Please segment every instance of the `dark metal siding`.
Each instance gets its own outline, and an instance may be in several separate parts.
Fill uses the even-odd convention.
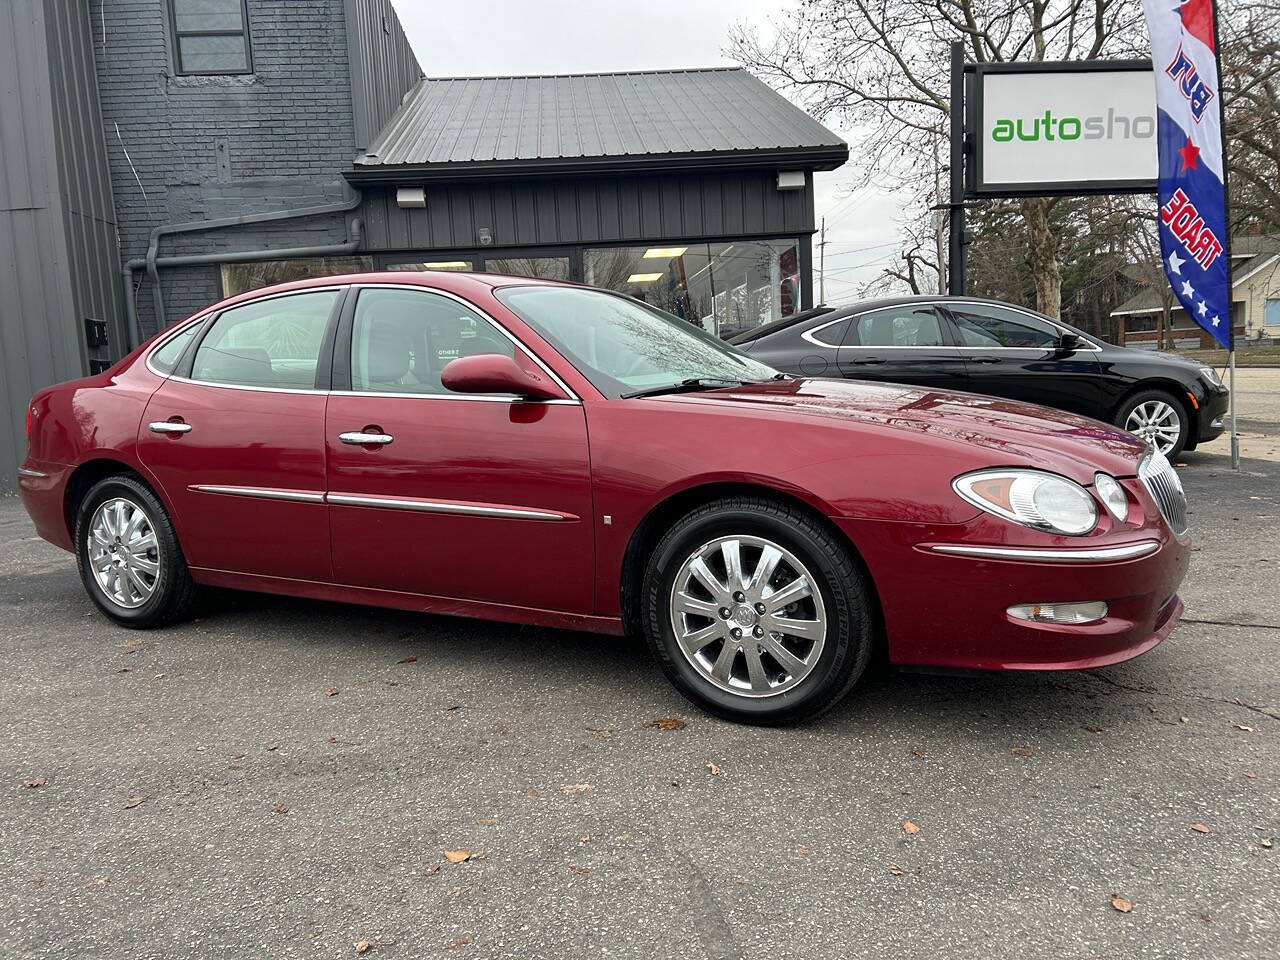
[[[357,151],[365,149],[399,108],[405,94],[422,77],[422,72],[399,22],[390,0],[344,0]]]
[[[13,0],[0,5],[0,312],[0,487],[11,487],[25,449],[24,421],[28,397],[43,386],[85,374],[87,357],[82,334],[82,317],[89,316],[118,321],[119,312],[113,271],[116,263],[115,224],[105,171],[96,84],[89,52],[87,6],[77,0]]]
[[[427,186],[425,208],[402,208],[396,205],[394,189],[367,188],[363,205],[367,251],[478,248],[480,227],[491,229],[493,247],[639,242],[663,239],[676,240],[757,235],[809,235],[814,229],[812,175],[807,175],[805,190],[778,191],[773,170],[646,177],[593,177],[514,182],[473,182]]]

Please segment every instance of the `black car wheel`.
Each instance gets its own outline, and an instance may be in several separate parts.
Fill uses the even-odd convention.
[[[646,567],[641,594],[643,631],[663,672],[684,695],[708,711],[734,721],[762,724],[786,723],[809,717],[835,705],[852,687],[865,671],[873,645],[872,602],[867,578],[845,544],[805,512],[761,497],[734,497],[698,507],[675,523],[652,551]]]
[[[1162,390],[1146,390],[1131,396],[1120,408],[1114,422],[1119,426],[1150,444],[1172,461],[1184,450],[1188,440],[1190,421],[1184,405],[1172,395]]]
[[[155,494],[136,477],[120,475],[101,480],[88,491],[78,507],[75,534],[76,554],[81,578],[91,599],[106,616],[123,626],[140,629],[163,625],[186,615],[193,603],[196,591],[167,512]]]

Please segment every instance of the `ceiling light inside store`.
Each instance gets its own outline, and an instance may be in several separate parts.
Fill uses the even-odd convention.
[[[659,272],[653,273],[635,273],[630,275],[627,279],[627,283],[647,283],[656,280],[663,275]]]
[[[650,248],[643,253],[643,258],[650,259],[668,259],[682,256],[687,250],[688,246],[682,246],[678,247],[660,247]]]

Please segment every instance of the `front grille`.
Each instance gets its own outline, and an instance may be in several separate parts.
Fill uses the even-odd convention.
[[[1175,534],[1180,537],[1186,534],[1188,526],[1186,497],[1177,473],[1164,454],[1152,449],[1144,456],[1138,467],[1138,476],[1156,503],[1161,514]]]

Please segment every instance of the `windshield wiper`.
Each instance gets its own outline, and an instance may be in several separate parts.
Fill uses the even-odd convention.
[[[740,386],[748,382],[736,379],[709,377],[690,377],[673,384],[668,384],[627,393],[621,395],[621,399],[628,399],[666,394],[689,392],[728,386]]]

